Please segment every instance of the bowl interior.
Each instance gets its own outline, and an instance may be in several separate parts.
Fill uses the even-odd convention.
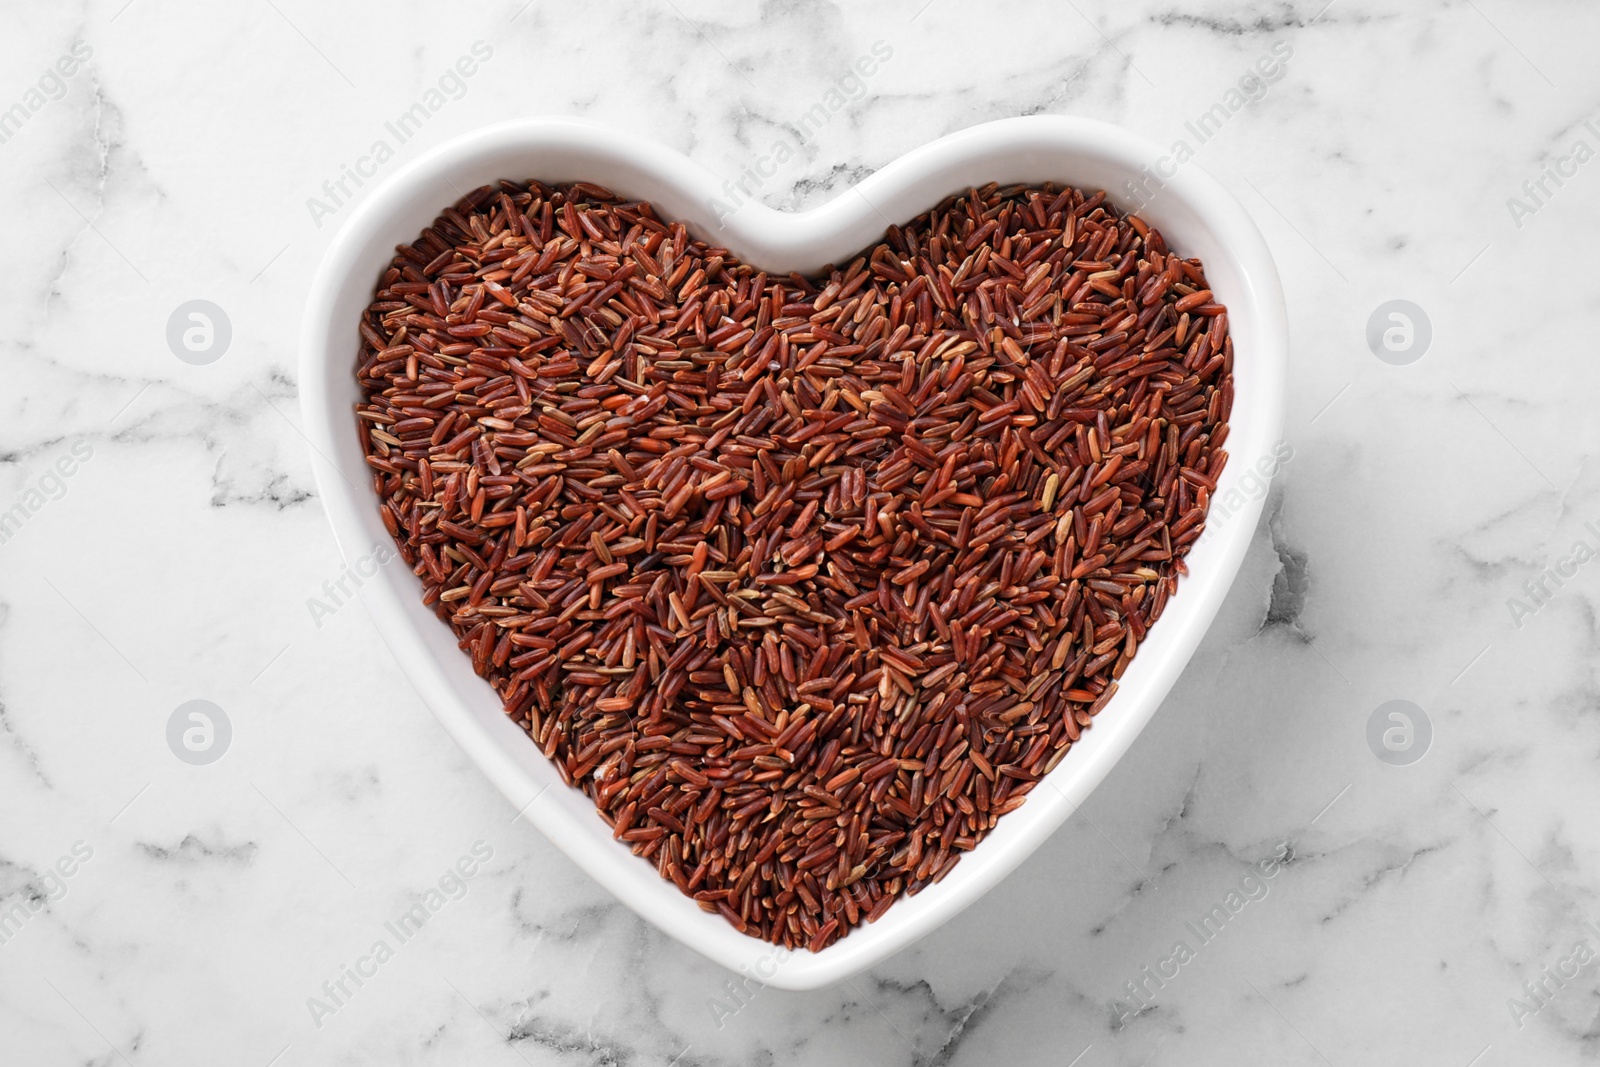
[[[1235,400],[1227,446],[1231,457],[1213,500],[1240,500],[1214,528],[1189,553],[1190,571],[1123,677],[1118,693],[1056,769],[943,882],[894,905],[879,922],[861,927],[820,953],[785,952],[734,931],[719,916],[707,914],[612,837],[587,796],[567,787],[525,734],[504,715],[494,690],[474,673],[448,627],[421,604],[421,583],[401,564],[386,565],[361,588],[374,619],[410,679],[447,729],[516,807],[581,866],[635,910],[671,935],[726,967],[782,988],[814,988],[852,975],[927,933],[997,883],[1069,816],[1131,744],[1180,673],[1230,585],[1260,511],[1265,482],[1245,479],[1259,457],[1272,455],[1280,428],[1286,333],[1282,294],[1267,248],[1243,208],[1215,181],[1191,166],[1167,180],[1140,214],[1162,230],[1174,251],[1203,259],[1214,293],[1228,306],[1235,349]],[[1126,181],[1143,182],[1160,149],[1117,128],[1084,120],[1031,117],[984,125],[917,149],[814,211],[782,214],[748,200],[736,207],[724,181],[662,146],[577,122],[528,121],[492,127],[441,147],[397,173],[358,206],[332,243],[311,289],[302,350],[302,404],[320,489],[343,554],[352,561],[388,543],[355,429],[357,322],[397,244],[409,242],[464,191],[503,178],[593,182],[653,203],[664,218],[685,221],[693,232],[769,272],[814,271],[827,262],[844,262],[880,237],[888,224],[905,222],[949,195],[989,181],[1069,184],[1107,191],[1114,203],[1127,206]]]

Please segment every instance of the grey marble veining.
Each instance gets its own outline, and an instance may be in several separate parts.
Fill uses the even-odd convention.
[[[1600,81],[1589,53],[1600,19],[1590,5],[1472,0],[1395,8],[1357,0],[1185,5],[914,0],[883,5],[651,2],[593,9],[522,0],[449,14],[432,5],[95,1],[0,13],[0,360],[0,509],[24,506],[0,542],[0,1063],[39,1064],[955,1065],[1426,1064],[1448,1067],[1591,1063],[1600,1044],[1600,676],[1600,478],[1593,328],[1600,305],[1589,242],[1600,229]],[[445,736],[403,680],[344,580],[296,423],[295,338],[308,275],[351,202],[424,148],[488,122],[529,115],[580,115],[665,141],[775,208],[817,205],[918,144],[981,121],[1029,113],[1089,115],[1135,129],[1223,179],[1259,221],[1284,274],[1294,339],[1284,461],[1244,568],[1207,639],[1154,722],[1077,816],[1002,886],[936,934],[855,981],[806,995],[747,988],[638,920],[523,823]],[[223,308],[233,340],[217,362],[191,366],[168,349],[168,316],[196,298]],[[1397,298],[1421,307],[1433,331],[1423,359],[1391,366],[1368,349],[1368,316]],[[1425,759],[1391,766],[1368,745],[1368,718],[1391,699],[1422,707],[1433,731]],[[166,733],[174,708],[199,698],[223,708],[233,735],[218,763],[176,759]],[[441,103],[402,141],[389,126],[431,92]],[[478,54],[474,75],[441,83],[459,56]]]

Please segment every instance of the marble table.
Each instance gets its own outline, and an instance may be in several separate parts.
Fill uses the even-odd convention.
[[[473,7],[263,0],[232,5],[96,0],[0,13],[0,356],[0,1060],[7,1064],[844,1065],[1418,1064],[1451,1067],[1592,1063],[1600,1032],[1600,698],[1600,477],[1593,326],[1600,302],[1588,240],[1600,222],[1600,79],[1589,53],[1600,19],[1592,5],[1475,0],[1394,7],[1360,0],[1157,4],[911,1],[878,5],[643,2],[599,9],[524,0]],[[488,122],[529,115],[580,115],[665,141],[772,207],[814,206],[927,139],[989,119],[1035,113],[1091,115],[1186,149],[1252,211],[1281,265],[1294,333],[1284,462],[1243,570],[1205,643],[1151,725],[1081,812],[999,888],[919,945],[852,981],[806,995],[747,987],[643,923],[521,821],[437,727],[378,639],[320,512],[296,402],[296,334],[309,274],[350,203],[424,148]],[[427,922],[391,928],[431,891]]]

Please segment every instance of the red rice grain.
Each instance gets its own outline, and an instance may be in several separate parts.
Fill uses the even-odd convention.
[[[471,191],[394,257],[361,321],[359,428],[384,522],[433,607],[530,737],[627,845],[702,906],[751,936],[816,951],[942,877],[1030,792],[1092,722],[1175,589],[1222,469],[1233,385],[1228,319],[1196,260],[1178,258],[1149,224],[1075,188],[986,186],[946,200],[846,265],[815,278],[770,276],[598,186],[505,182]]]

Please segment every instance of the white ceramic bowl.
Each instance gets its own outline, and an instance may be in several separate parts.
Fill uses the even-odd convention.
[[[1180,169],[1141,212],[1181,254],[1201,257],[1214,291],[1228,307],[1236,355],[1230,454],[1215,500],[1243,500],[1189,555],[1190,572],[1123,677],[1118,693],[1048,778],[940,883],[894,905],[878,922],[858,928],[820,953],[781,953],[707,913],[614,839],[586,796],[563,785],[554,769],[506,715],[490,685],[476,676],[448,627],[421,604],[421,582],[402,565],[383,566],[361,589],[372,616],[404,672],[448,731],[513,805],[590,875],[657,927],[723,966],[785,989],[812,989],[847,978],[909,945],[965,908],[1009,873],[1062,824],[1130,747],[1184,667],[1231,585],[1261,510],[1265,484],[1245,478],[1258,458],[1273,455],[1280,431],[1287,347],[1286,317],[1280,283],[1265,242],[1241,205],[1213,178],[1191,165]],[[1080,118],[1030,117],[993,122],[956,133],[913,151],[817,209],[789,214],[749,202],[719,221],[714,197],[727,202],[724,180],[660,144],[572,121],[519,121],[487,128],[442,145],[394,174],[353,210],[332,241],[313,282],[303,327],[300,396],[319,489],[343,554],[353,564],[388,542],[355,430],[357,322],[397,244],[410,241],[464,191],[504,178],[594,182],[655,204],[659,211],[768,272],[808,271],[848,257],[879,239],[889,221],[906,222],[952,193],[989,182],[1067,183],[1106,191],[1119,203],[1129,179],[1142,180],[1162,154],[1160,147],[1116,127]]]

